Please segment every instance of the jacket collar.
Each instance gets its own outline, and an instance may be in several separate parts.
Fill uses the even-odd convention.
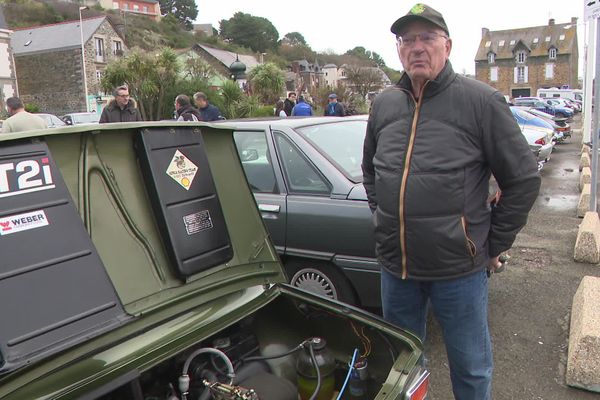
[[[124,111],[126,110],[133,114],[136,105],[133,99],[129,99],[127,106],[122,110]],[[120,109],[115,99],[114,99],[109,102],[108,106],[111,110]]]
[[[433,80],[429,81],[426,85],[425,91],[423,97],[430,97],[434,96],[446,88],[456,77],[456,75],[449,60],[448,60],[442,70],[437,77]],[[399,88],[407,90],[412,93],[412,84],[410,78],[406,72],[403,72],[401,77],[397,84]]]

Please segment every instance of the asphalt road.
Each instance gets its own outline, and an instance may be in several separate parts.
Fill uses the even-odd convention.
[[[580,219],[576,217],[576,210],[579,199],[579,164],[581,147],[580,118],[579,114],[572,125],[577,130],[569,142],[555,146],[551,159],[542,170],[542,184],[539,196],[530,214],[527,225],[518,236],[514,246],[508,253],[511,257],[504,272],[493,276],[490,280],[489,299],[489,322],[492,335],[495,366],[493,380],[493,400],[599,400],[600,394],[566,386],[565,381],[571,306],[573,297],[583,277],[587,275],[600,276],[600,266],[573,262],[574,247]],[[446,355],[439,327],[431,317],[426,345],[431,373],[429,400],[453,400]]]

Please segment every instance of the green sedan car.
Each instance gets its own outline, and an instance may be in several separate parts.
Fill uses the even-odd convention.
[[[158,123],[125,123],[68,127],[0,136],[0,304],[0,400],[62,399],[147,400],[247,399],[266,400],[354,398],[389,400],[424,399],[430,374],[422,367],[422,343],[413,335],[359,309],[288,285],[274,245],[270,240],[245,177],[234,140],[235,127],[224,124],[162,122]]]

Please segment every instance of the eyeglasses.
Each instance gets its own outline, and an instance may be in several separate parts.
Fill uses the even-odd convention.
[[[399,46],[404,47],[409,47],[413,46],[416,42],[417,36],[420,40],[420,41],[427,45],[431,45],[436,41],[438,37],[442,37],[448,40],[448,36],[443,35],[435,32],[423,32],[416,34],[411,34],[399,35],[395,37]]]
[[[116,96],[118,97],[127,98],[131,96],[128,94],[120,94]]]

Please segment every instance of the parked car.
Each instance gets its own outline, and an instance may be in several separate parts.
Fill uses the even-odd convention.
[[[340,118],[324,117],[293,119],[226,121],[236,127],[235,139],[245,173],[271,237],[284,264],[291,284],[325,296],[365,307],[380,307],[380,266],[376,260],[372,216],[362,182],[362,148],[366,129],[367,115]]]
[[[576,106],[575,106],[568,100],[560,98],[551,98],[553,99],[549,99],[545,100],[547,105],[548,104],[555,107],[561,107],[566,108],[572,110],[574,115],[575,111]]]
[[[44,119],[49,129],[50,128],[55,128],[62,127],[66,126],[66,123],[56,116],[52,114],[44,113],[36,113],[34,114]]]
[[[0,135],[0,151],[5,177],[0,204],[0,251],[2,255],[0,287],[0,398],[4,400],[136,399],[264,399],[333,398],[334,393],[349,390],[343,377],[352,375],[364,398],[384,400],[422,400],[427,396],[428,373],[422,366],[422,344],[416,336],[355,307],[285,284],[286,277],[247,184],[233,138],[233,130],[225,124],[142,122],[82,126],[75,135],[69,127],[21,135],[18,139]],[[293,184],[306,190],[305,203],[322,200],[311,197],[315,185],[303,179]],[[303,136],[317,139],[319,132],[305,131]],[[289,146],[285,158],[299,160]],[[327,231],[326,219],[318,222]],[[249,131],[259,132],[259,124]]]
[[[574,113],[572,109],[558,105],[548,104],[540,98],[534,97],[522,97],[513,99],[513,104],[516,106],[524,106],[534,108],[552,115],[562,118],[572,118]]]
[[[515,106],[511,106],[510,108],[516,121],[519,125],[523,134],[527,141],[532,152],[537,156],[538,166],[539,170],[543,167],[544,163],[548,161],[552,152],[554,144],[553,140],[553,133],[554,131],[551,125],[540,118]]]
[[[542,119],[550,124],[554,130],[554,141],[557,143],[561,143],[572,136],[572,130],[570,125],[566,122],[566,118],[559,118],[533,108],[523,107],[524,110]]]
[[[68,125],[94,124],[99,123],[100,115],[94,112],[81,112],[79,113],[70,113],[63,116],[60,118]]]

